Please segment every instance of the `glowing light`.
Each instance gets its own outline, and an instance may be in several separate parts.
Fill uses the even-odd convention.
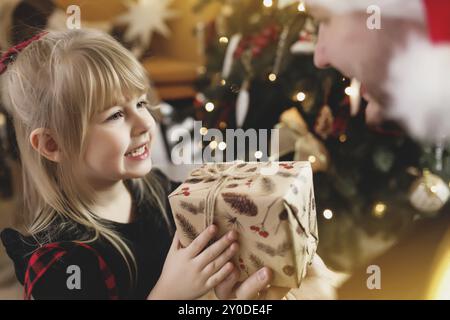
[[[327,209],[323,211],[323,215],[325,219],[329,220],[333,218],[333,212],[329,209]]]
[[[345,90],[345,94],[349,96],[356,96],[358,94],[357,90],[353,87],[347,87]]]
[[[437,264],[436,270],[434,271],[429,290],[427,299],[442,300],[450,300],[450,251],[447,247],[442,254],[435,256],[440,258]],[[445,238],[449,239],[448,234]],[[445,243],[445,240],[442,242]]]
[[[220,142],[218,145],[219,150],[223,150],[222,151],[226,149],[227,146],[225,142]]]
[[[263,155],[264,154],[260,151],[256,151],[255,154],[255,158],[257,159],[261,159]]]
[[[301,1],[298,6],[298,11],[301,12],[305,12],[306,8],[305,7],[305,3],[304,5],[303,1]]]
[[[224,79],[221,80],[221,85],[224,86],[227,84],[226,80]]]
[[[212,112],[214,110],[215,106],[212,102],[208,102],[205,106],[206,111],[208,112]]]
[[[378,218],[382,218],[385,215],[387,208],[386,204],[380,202],[376,204],[375,205],[373,211],[373,215]]]
[[[229,40],[227,37],[224,36],[219,38],[219,42],[222,44],[228,44]]]
[[[444,275],[442,281],[440,285],[436,290],[435,299],[443,300],[447,300],[450,299],[450,266],[449,266]]]
[[[263,5],[268,8],[271,7],[272,7],[273,3],[273,1],[271,0],[263,0]]]
[[[306,98],[306,94],[304,92],[300,92],[296,95],[296,99],[301,102],[303,102]]]
[[[272,82],[276,81],[277,79],[277,75],[273,73],[271,73],[268,77],[268,79]]]
[[[316,162],[317,161],[316,157],[311,155],[310,157],[309,155],[308,161],[312,164]]]
[[[215,149],[217,148],[218,144],[216,141],[211,141],[211,143],[209,145],[210,148],[214,150]]]
[[[342,144],[343,143],[347,141],[347,136],[344,134],[343,134],[339,136],[339,140]]]
[[[206,127],[202,127],[200,130],[200,134],[204,136],[205,135],[208,133],[208,129]]]

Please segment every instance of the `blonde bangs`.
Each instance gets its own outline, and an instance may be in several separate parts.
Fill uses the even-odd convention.
[[[71,53],[71,59],[73,59],[72,68],[67,76],[71,78],[71,81],[63,81],[63,83],[72,84],[73,88],[67,88],[67,94],[74,96],[63,100],[76,101],[84,101],[76,109],[85,108],[90,121],[94,115],[114,106],[125,102],[124,99],[128,99],[150,93],[150,86],[149,81],[144,69],[140,64],[131,54],[123,48],[117,46],[116,42],[102,41],[107,42],[96,46],[96,41],[90,46],[74,49]],[[84,96],[84,99],[80,100],[80,95]]]

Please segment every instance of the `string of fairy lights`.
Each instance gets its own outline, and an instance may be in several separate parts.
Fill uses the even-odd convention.
[[[344,91],[347,96],[354,100],[357,100],[361,98],[360,93],[360,85],[353,80],[350,85],[346,87]],[[378,202],[373,205],[372,213],[374,217],[381,218],[387,213],[387,205],[382,202]],[[199,93],[200,98],[197,99],[200,101],[204,101],[204,108],[206,112],[210,113],[217,109],[214,101],[205,101],[205,96],[201,93]],[[207,147],[213,150],[217,149],[223,152],[227,147],[227,142],[212,140]],[[292,100],[298,102],[304,102],[308,97],[308,93],[300,90],[292,94]],[[334,212],[329,208],[323,210],[322,214],[325,219],[330,220],[334,217]],[[221,35],[218,39],[219,45],[228,46],[231,40],[226,36]],[[263,6],[267,8],[272,8],[275,4],[275,0],[263,0]],[[278,79],[276,72],[272,72],[267,75],[269,81],[275,83]],[[300,0],[297,7],[298,11],[301,12],[306,13],[305,2]],[[345,143],[349,137],[343,132],[338,138],[341,143]],[[316,156],[310,155],[307,160],[313,165],[317,160]],[[260,151],[256,151],[254,155],[256,159],[261,159],[264,154]],[[226,129],[228,125],[226,122],[222,121],[218,124],[220,129]],[[200,130],[200,134],[204,136],[208,134],[208,128],[202,127]],[[221,86],[225,86],[228,84],[226,79],[221,79],[219,82]],[[205,73],[207,68],[203,66],[199,70],[200,73]],[[342,81],[348,81],[347,78],[343,78]]]

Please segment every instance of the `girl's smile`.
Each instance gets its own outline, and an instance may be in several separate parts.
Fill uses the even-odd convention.
[[[149,155],[149,144],[150,142],[148,141],[140,146],[125,154],[125,157],[131,160],[136,160],[138,161],[147,159]]]
[[[94,185],[103,184],[101,181],[107,181],[112,182],[127,179],[140,178],[146,175],[150,172],[152,167],[151,154],[152,143],[154,139],[156,124],[148,108],[149,106],[147,101],[146,94],[139,97],[136,96],[129,98],[98,114],[90,127],[86,140],[86,150],[84,163],[86,170],[85,175]]]

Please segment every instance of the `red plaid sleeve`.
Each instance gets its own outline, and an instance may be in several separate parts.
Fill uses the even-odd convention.
[[[66,242],[62,242],[60,243],[53,243],[42,246],[33,253],[29,260],[28,266],[25,274],[24,285],[24,299],[29,300],[31,297],[35,286],[52,267],[64,257],[66,257],[72,253],[76,247],[81,247],[92,253],[95,258],[107,292],[109,300],[118,300],[118,293],[116,280],[113,274],[103,258],[94,248],[84,243]]]

